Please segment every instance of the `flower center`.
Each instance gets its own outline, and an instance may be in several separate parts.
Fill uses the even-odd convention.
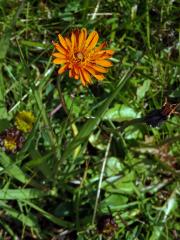
[[[77,60],[82,61],[84,61],[84,56],[82,52],[78,52],[76,53],[75,54],[75,58],[76,56]]]
[[[7,138],[5,139],[4,140],[4,146],[7,150],[14,151],[16,149],[17,145],[16,141],[14,140],[16,139],[11,138]]]
[[[15,123],[18,129],[26,133],[27,132],[31,131],[33,127],[33,123],[35,122],[35,118],[33,114],[31,113],[33,112],[29,112],[24,111],[20,112],[17,114]]]

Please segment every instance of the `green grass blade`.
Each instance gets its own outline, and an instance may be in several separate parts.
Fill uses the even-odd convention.
[[[19,167],[14,163],[13,162],[10,157],[5,154],[4,152],[0,152],[0,162],[3,167],[5,172],[10,176],[13,177],[19,181],[25,184],[26,182],[27,184],[30,180],[29,179]]]
[[[49,194],[36,189],[31,188],[29,189],[9,189],[5,190],[7,189],[0,190],[0,199],[5,200],[25,200],[39,198],[44,197],[44,196]]]
[[[23,0],[22,2],[19,6],[14,17],[13,16],[12,21],[10,27],[5,29],[4,33],[0,40],[0,77],[0,118],[7,119],[8,117],[7,110],[5,104],[5,91],[3,75],[2,70],[2,64],[7,54],[9,47],[10,43],[10,39],[12,32],[12,30],[15,25],[17,19],[23,8],[24,2]]]
[[[36,210],[46,218],[52,222],[58,225],[63,227],[72,228],[73,226],[73,224],[69,222],[63,220],[49,213],[36,205],[29,201],[23,201],[27,204]]]
[[[9,215],[17,220],[22,222],[23,225],[33,228],[37,228],[38,224],[34,216],[28,216],[23,213],[22,213],[18,211],[1,201],[0,202],[0,208],[1,208],[5,211],[7,215]]]

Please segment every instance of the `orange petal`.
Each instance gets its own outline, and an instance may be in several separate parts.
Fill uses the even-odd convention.
[[[71,40],[72,48],[73,50],[74,48],[77,44],[76,41],[76,37],[74,32],[72,32],[71,36]]]
[[[81,81],[84,86],[87,84],[90,84],[91,83],[91,79],[89,73],[88,72],[84,70],[80,70],[79,73],[80,71],[80,77]]]
[[[94,55],[97,57],[102,58],[102,57],[105,58],[110,58],[114,53],[114,51],[112,50],[102,50],[100,51],[95,53]]]
[[[111,67],[112,65],[112,63],[110,61],[106,60],[95,60],[95,63],[104,67]]]
[[[102,80],[106,77],[102,74],[97,74],[97,72],[92,68],[89,67],[85,69],[87,70],[87,71],[98,80]]]
[[[93,76],[98,80],[102,80],[106,77],[102,74],[98,74]]]
[[[52,42],[54,43],[53,44],[57,51],[58,50],[60,53],[65,54],[67,53],[66,50],[57,43]]]
[[[86,82],[91,83],[91,78],[88,72],[84,70],[82,72],[85,78]]]
[[[87,71],[92,75],[95,76],[97,73],[92,67],[88,66],[85,68],[86,70]]]
[[[80,79],[83,86],[87,85],[86,84],[84,77],[81,72],[80,70]]]
[[[59,41],[64,48],[67,49],[67,45],[65,40],[61,34],[58,34]]]
[[[95,51],[99,51],[103,48],[106,47],[107,43],[106,45],[106,42],[101,43],[96,49],[95,47]]]
[[[79,69],[75,64],[74,66],[74,70],[76,75],[79,75]]]
[[[93,70],[95,69],[93,68],[87,67],[89,68],[86,68],[87,71],[98,80],[102,80],[106,77],[102,74],[98,74],[97,71]]]
[[[108,49],[109,50],[105,50],[106,54],[112,55],[116,52],[113,50]]]
[[[59,58],[65,58],[65,55],[57,52],[53,53],[52,52],[52,56]]]
[[[72,77],[74,77],[77,81],[79,78],[79,70],[77,66],[75,65],[73,65],[72,68]]]
[[[77,81],[79,79],[79,75],[74,74],[76,75],[74,77]]]
[[[69,71],[69,77],[72,78],[73,76],[73,72],[71,68]]]
[[[80,51],[83,49],[87,36],[87,31],[84,27],[82,30],[81,28],[81,31],[79,35],[78,48],[79,52]]]
[[[67,60],[62,58],[55,58],[53,61],[54,64],[63,64],[63,63],[67,62]]]
[[[67,38],[65,38],[66,43],[68,47],[68,50],[70,50],[72,46],[71,41]]]
[[[88,39],[87,38],[87,29],[86,28],[82,28],[81,30],[84,34],[84,40]]]
[[[106,73],[108,70],[105,68],[97,65],[89,64],[87,66],[88,69],[88,66],[92,68],[96,71],[102,73]]]
[[[87,50],[90,50],[94,48],[98,41],[99,37],[98,33],[96,31],[92,31],[94,32],[91,32],[87,39],[85,44],[87,48]]]
[[[62,74],[64,71],[68,69],[68,65],[67,64],[63,65],[60,69],[59,67],[58,74]]]

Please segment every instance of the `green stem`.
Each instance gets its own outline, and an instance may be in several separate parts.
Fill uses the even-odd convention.
[[[146,28],[147,40],[147,44],[149,50],[151,48],[150,39],[150,25],[149,10],[149,0],[147,0],[146,3]]]

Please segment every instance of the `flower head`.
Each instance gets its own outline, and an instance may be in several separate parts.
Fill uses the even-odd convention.
[[[95,31],[91,32],[88,37],[86,28],[82,28],[81,30],[77,30],[72,32],[70,38],[64,37],[60,34],[58,36],[60,44],[52,42],[57,52],[52,54],[55,58],[52,63],[63,65],[59,68],[58,73],[61,74],[66,70],[69,70],[69,77],[74,78],[78,80],[79,78],[84,86],[92,83],[91,77],[93,76],[98,80],[102,80],[105,78],[104,73],[108,72],[108,67],[112,67],[112,63],[107,59],[111,58],[114,52],[113,50],[106,50],[102,49],[106,46],[106,43],[103,43],[96,47],[96,45],[99,39],[99,34]]]
[[[14,128],[7,129],[1,134],[0,135],[0,146],[4,151],[8,152],[15,153],[22,148],[23,144],[25,140],[23,136],[21,131],[16,128],[12,127]]]
[[[19,129],[21,131],[27,133],[25,132],[30,132],[32,130],[34,122],[35,122],[35,117],[32,112],[28,111],[22,111],[18,113],[15,118],[15,124],[18,130]]]

